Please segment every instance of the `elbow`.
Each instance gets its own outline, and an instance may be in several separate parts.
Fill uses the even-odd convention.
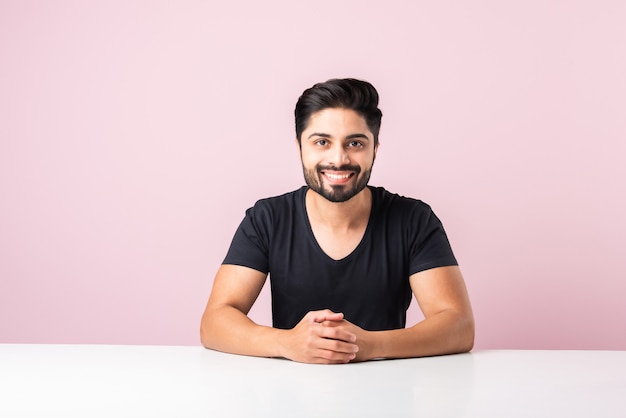
[[[454,312],[449,319],[447,330],[442,336],[445,340],[443,344],[443,354],[458,354],[470,352],[474,348],[475,332],[475,325],[473,315],[469,313]]]
[[[204,329],[201,325],[200,330],[200,341],[202,346],[206,348],[210,348],[209,347]]]
[[[457,353],[464,353],[469,352],[473,349],[475,340],[475,325],[473,317],[471,316],[463,318],[459,321],[459,328],[457,334],[458,338],[457,343]]]
[[[469,336],[460,344],[458,353],[465,353],[469,352],[473,349],[474,345],[474,336],[472,333],[471,337]]]
[[[202,326],[201,325],[200,332],[200,340],[201,344],[204,348],[209,349],[215,350],[217,346],[216,341],[215,343],[214,333],[211,333],[206,327]]]
[[[206,311],[201,320],[200,327],[200,341],[203,347],[210,349],[212,348],[211,339],[211,332]]]
[[[201,325],[200,330],[200,341],[203,347],[208,348],[210,348],[209,345],[204,328]]]

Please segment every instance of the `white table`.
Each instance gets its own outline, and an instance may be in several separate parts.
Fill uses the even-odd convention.
[[[626,417],[626,351],[479,351],[469,354],[405,360],[386,360],[344,365],[307,365],[280,359],[254,358],[221,353],[198,347],[75,345],[18,345],[0,344],[0,417],[310,417]]]

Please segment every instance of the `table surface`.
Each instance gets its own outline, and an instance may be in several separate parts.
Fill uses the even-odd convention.
[[[199,347],[164,346],[42,345],[0,344],[0,417],[284,417],[575,417],[626,417],[626,351],[532,351],[510,350],[478,351],[467,354],[425,358],[375,361],[342,365],[307,365],[280,359],[257,358],[220,353]]]

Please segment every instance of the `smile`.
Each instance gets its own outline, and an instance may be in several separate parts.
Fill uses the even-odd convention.
[[[332,174],[327,172],[323,173],[329,178],[333,180],[337,180],[346,179],[350,177],[353,173],[341,174]]]
[[[348,183],[355,174],[354,172],[349,172],[341,171],[343,172],[322,171],[321,173],[328,183],[332,185],[342,185]]]

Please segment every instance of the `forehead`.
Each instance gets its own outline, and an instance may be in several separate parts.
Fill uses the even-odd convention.
[[[331,133],[325,131],[335,131],[339,132],[350,131],[350,133],[360,132],[361,133],[371,133],[364,117],[363,117],[353,110],[342,108],[327,108],[313,113],[309,118],[307,125],[304,131],[306,132],[313,131],[317,132],[322,131],[326,133]]]

